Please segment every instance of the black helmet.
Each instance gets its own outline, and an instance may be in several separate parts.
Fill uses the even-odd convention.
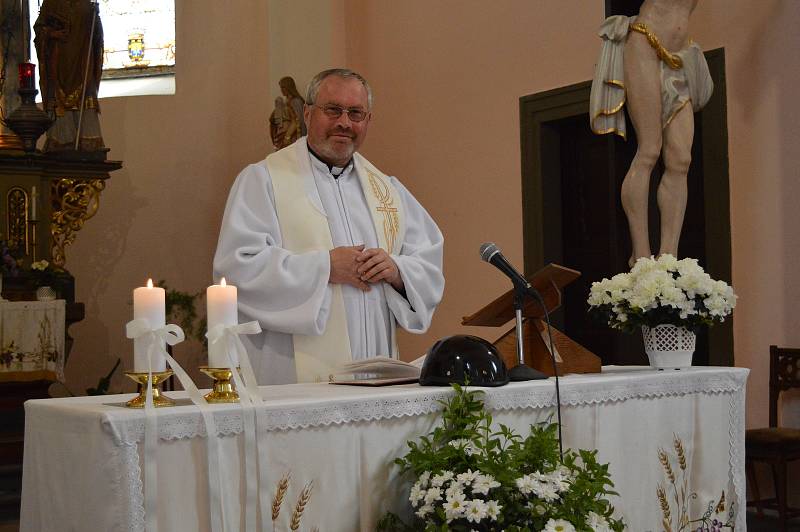
[[[509,379],[506,367],[497,350],[491,343],[479,337],[468,335],[454,335],[437,341],[428,351],[421,372],[419,383],[423,385],[449,385],[454,382],[463,385],[468,381],[469,385],[480,386],[501,386],[508,383]]]

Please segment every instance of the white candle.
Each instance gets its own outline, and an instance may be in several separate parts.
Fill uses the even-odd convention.
[[[136,288],[133,293],[134,303],[134,319],[146,319],[150,329],[165,327],[165,292],[163,288],[153,286],[152,279],[148,279],[147,287]],[[134,339],[134,372],[148,372],[148,362],[147,358],[150,343],[147,337]],[[165,342],[161,341],[161,347],[151,360],[153,372],[166,371],[166,360],[161,352],[166,346]]]
[[[30,214],[31,220],[37,220],[37,204],[38,196],[36,186],[32,186],[31,191],[30,201],[31,205],[30,210]]]
[[[218,325],[238,325],[237,288],[232,285],[227,285],[223,277],[220,284],[209,286],[206,293],[207,301],[207,325],[209,330]],[[221,340],[214,344],[209,342],[209,367],[215,368],[230,367],[227,355],[227,343]],[[234,352],[230,352],[235,367],[238,365],[238,355]]]

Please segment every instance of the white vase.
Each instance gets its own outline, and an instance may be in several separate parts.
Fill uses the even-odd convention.
[[[55,300],[56,296],[56,292],[52,287],[48,286],[42,286],[36,289],[36,297],[38,301],[50,301]]]
[[[651,367],[662,369],[691,367],[692,363],[692,357],[695,349],[696,339],[695,333],[685,328],[669,324],[664,324],[654,327],[642,326],[642,331],[645,348]]]

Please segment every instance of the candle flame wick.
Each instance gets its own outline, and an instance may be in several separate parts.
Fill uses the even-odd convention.
[[[149,278],[147,282],[147,288],[152,289],[153,287],[153,283],[151,278]]]
[[[220,284],[222,286],[226,286],[226,281],[224,277],[222,277]]]

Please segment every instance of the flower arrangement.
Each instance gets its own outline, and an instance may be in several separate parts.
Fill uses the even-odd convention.
[[[596,451],[566,451],[560,460],[556,424],[546,423],[532,425],[528,436],[523,438],[504,425],[494,428],[491,414],[484,410],[479,391],[467,391],[454,383],[455,394],[444,402],[443,424],[417,442],[408,442],[409,450],[405,457],[396,460],[406,473],[411,472],[417,478],[410,490],[409,500],[413,514],[409,523],[390,512],[379,521],[377,530],[387,532],[434,531],[487,531],[608,532],[624,530],[623,522],[613,516],[615,510],[606,497],[616,495],[608,471],[608,465],[596,462]]]
[[[50,285],[53,281],[55,277],[55,271],[47,260],[42,259],[31,263],[30,268],[31,272],[31,276],[35,279],[38,286],[43,286]]]
[[[696,331],[701,326],[721,322],[731,313],[736,304],[737,297],[730,286],[723,281],[713,280],[699,265],[696,259],[688,258],[678,260],[671,255],[666,254],[657,258],[639,258],[629,273],[622,273],[592,284],[588,301],[590,313],[613,328],[628,332],[632,332],[642,326],[654,327],[663,324],[670,324]]]

